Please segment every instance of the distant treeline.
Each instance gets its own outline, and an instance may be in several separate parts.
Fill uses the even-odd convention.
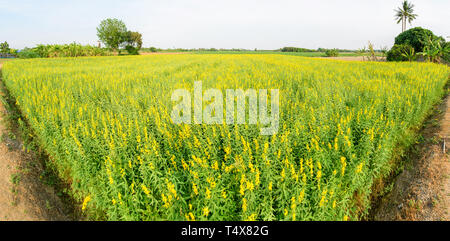
[[[260,51],[256,49],[253,50],[245,49],[234,48],[230,49],[220,48],[219,49],[215,48],[196,48],[190,49],[180,48],[164,49],[152,47],[148,47],[150,48],[143,48],[142,47],[141,52],[201,52],[212,51],[210,52],[219,51],[231,51],[235,52],[242,51]],[[272,50],[260,50],[263,51],[274,51]]]
[[[318,48],[317,50],[315,49],[300,48],[298,47],[284,47],[279,50],[279,51],[284,52],[326,52],[331,50],[341,52],[354,52],[354,50],[342,49],[334,49]]]
[[[107,48],[102,48],[89,45],[83,45],[76,43],[66,44],[60,45],[56,44],[52,45],[44,45],[40,44],[33,48],[25,48],[19,51],[15,50],[13,54],[19,58],[45,58],[68,57],[98,56],[107,56],[114,55],[114,52]],[[229,49],[221,48],[200,48],[188,49],[180,48],[164,49],[153,47],[149,47],[145,48],[141,48],[140,52],[249,52],[253,51],[258,52],[287,52],[310,53],[326,53],[331,52],[335,53],[333,56],[340,52],[355,52],[354,50],[338,49],[332,49],[318,48],[317,50],[304,48],[292,47],[284,47],[280,49],[272,50],[245,49],[241,48],[233,48]]]
[[[323,48],[313,49],[302,48],[296,47],[284,47],[280,49],[272,50],[264,50],[252,49],[234,48],[228,49],[222,48],[216,49],[218,48],[196,48],[190,49],[180,48],[164,49],[152,47],[148,47],[150,48],[143,48],[142,47],[141,52],[206,52],[211,51],[209,52],[220,51],[241,52],[254,51],[265,52],[263,51],[272,52],[325,52],[329,50],[331,50]],[[339,52],[355,52],[355,50],[339,49],[334,49],[332,50],[337,50]]]
[[[319,52],[316,50],[303,48],[293,47],[284,47],[279,50],[282,52]]]

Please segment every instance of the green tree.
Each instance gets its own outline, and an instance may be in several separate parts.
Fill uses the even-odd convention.
[[[6,54],[10,53],[10,51],[9,44],[5,41],[4,43],[0,43],[0,53]]]
[[[127,39],[126,44],[129,46],[131,46],[138,50],[140,50],[142,47],[143,42],[142,38],[142,34],[138,32],[129,31],[127,34]]]
[[[437,37],[431,30],[420,28],[422,27],[415,27],[403,32],[403,33],[399,34],[395,39],[395,44],[406,44],[410,45],[414,48],[416,53],[418,52],[422,52],[428,38],[431,37],[432,39],[437,38],[441,39],[443,41],[445,40],[441,37]]]
[[[120,50],[119,48],[123,43],[127,41],[128,33],[126,25],[121,20],[115,19],[107,19],[103,20],[97,28],[97,35],[101,42],[106,46],[114,51],[118,51],[120,54]]]
[[[404,2],[403,0],[402,6],[395,10],[396,14],[395,16],[397,21],[397,24],[402,23],[402,31],[403,33],[406,29],[406,23],[407,21],[411,24],[412,21],[415,20],[418,15],[416,14],[414,14],[414,5],[405,0]]]
[[[125,48],[129,54],[134,55],[139,55],[139,50],[141,49],[142,45],[142,34],[135,32],[130,31],[127,33],[127,37],[126,40],[123,45],[125,46]]]
[[[437,38],[435,37],[429,36],[425,43],[425,47],[423,48],[423,52],[419,53],[421,55],[425,58],[426,61],[428,61],[436,63],[441,63],[442,61],[447,59],[450,52],[450,47],[447,43],[443,42],[441,38]]]

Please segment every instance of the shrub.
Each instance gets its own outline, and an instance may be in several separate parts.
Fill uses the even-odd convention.
[[[411,53],[411,49],[413,49],[410,45],[406,44],[395,44],[387,53],[387,61],[407,61],[409,60],[407,56],[405,56],[405,53]]]
[[[339,55],[339,51],[336,49],[329,49],[325,51],[325,55],[328,57],[337,57]]]
[[[290,47],[283,47],[281,50],[281,52],[317,52],[314,50],[304,48]]]
[[[450,52],[446,52],[443,57],[444,62],[449,63],[450,63]],[[450,49],[450,42],[446,42],[444,45],[445,50],[446,49]]]
[[[93,56],[106,56],[111,54],[104,49],[93,46],[87,45],[83,45],[75,43],[71,44],[61,45],[38,45],[34,48],[30,49],[26,48],[19,52],[18,57],[21,58],[47,58],[66,57],[70,57]]]
[[[0,53],[6,54],[9,53],[10,50],[9,45],[6,41],[4,43],[0,43]]]
[[[25,58],[23,59],[30,58],[40,58],[41,56],[36,52],[32,49],[28,48],[24,48],[24,49],[18,52],[17,55],[18,58]]]
[[[143,42],[142,38],[142,34],[138,32],[134,32],[130,31],[127,34],[126,42],[126,46],[131,46],[135,49],[133,53],[138,53],[138,52],[142,47]]]
[[[428,38],[429,37],[436,38],[438,37],[433,34],[433,32],[427,29],[424,29],[420,27],[416,27],[408,30],[398,35],[395,39],[395,45],[399,45],[406,44],[411,46],[414,48],[415,52],[422,52]]]
[[[139,55],[139,51],[138,48],[135,47],[130,45],[127,45],[125,48],[130,55]]]
[[[428,37],[424,47],[423,52],[418,53],[424,57],[426,61],[432,61],[430,62],[440,63],[445,62],[448,57],[450,50],[450,46],[445,42],[443,42],[441,38],[436,38]]]

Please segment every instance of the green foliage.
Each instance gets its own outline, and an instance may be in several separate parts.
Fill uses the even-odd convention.
[[[20,58],[26,59],[29,58],[40,58],[40,56],[37,52],[32,49],[29,48],[26,48],[22,49],[22,50],[18,52],[17,57]]]
[[[9,54],[10,52],[9,44],[5,41],[4,43],[0,43],[0,53],[5,54]]]
[[[325,55],[328,57],[335,57],[339,56],[339,51],[336,49],[329,49],[325,51]]]
[[[125,48],[127,52],[131,55],[139,55],[139,50],[133,46],[131,45],[127,45]]]
[[[392,170],[391,157],[399,152],[399,142],[403,141],[407,132],[420,124],[424,117],[443,94],[449,71],[446,66],[412,63],[348,63],[279,55],[187,55],[146,57],[23,60],[13,61],[4,66],[4,82],[43,148],[53,160],[48,165],[54,165],[60,176],[70,182],[75,200],[83,201],[82,209],[88,213],[101,213],[103,219],[116,220],[285,220],[358,220],[369,207],[370,188],[376,180]],[[171,94],[174,89],[181,88],[192,90],[192,82],[198,78],[199,72],[203,74],[204,86],[223,90],[237,88],[283,88],[280,105],[280,130],[276,136],[261,136],[257,125],[174,125],[169,114],[172,107]],[[228,73],[229,79],[216,80]]]
[[[128,51],[128,49],[133,49],[133,53],[138,52],[142,47],[143,42],[142,38],[142,34],[138,33],[140,32],[135,32],[129,31],[127,34],[127,38],[125,43],[128,52],[131,54],[130,51]],[[128,46],[133,47],[131,48],[127,48]]]
[[[443,60],[444,62],[449,63],[450,63],[450,51],[446,51],[448,52],[444,53]],[[445,44],[444,42],[444,48],[446,49],[450,49],[450,42],[446,42]]]
[[[406,58],[407,60],[411,62],[412,61],[416,60],[416,55],[414,50],[415,49],[411,47],[403,50],[405,51],[402,54],[402,56]]]
[[[316,50],[307,49],[303,48],[293,47],[283,47],[281,50],[281,52],[316,52]]]
[[[83,201],[82,210],[88,214],[101,214],[100,218],[110,220],[300,220],[359,220],[370,206],[369,198],[374,181],[387,175],[394,168],[390,159],[401,151],[410,130],[420,126],[425,116],[444,93],[444,87],[448,80],[449,71],[446,66],[414,63],[364,63],[332,61],[281,55],[185,55],[174,56],[68,59],[19,60],[6,63],[3,74],[4,82],[46,153],[52,157],[51,164],[65,181],[69,179],[74,200]],[[185,88],[192,91],[192,83],[199,78],[199,72],[208,88],[228,89],[243,88],[282,88],[280,106],[280,130],[276,136],[261,136],[257,125],[174,125],[169,117],[172,107],[171,95],[174,89]],[[227,79],[217,80],[228,74]]]
[[[395,39],[395,44],[397,45],[401,45],[406,44],[411,46],[414,48],[415,52],[422,52],[427,40],[429,37],[436,38],[438,37],[436,36],[435,36],[431,30],[420,28],[422,27],[417,27],[408,30],[398,35]]]
[[[19,58],[46,58],[67,57],[71,57],[94,56],[106,56],[111,54],[104,49],[99,48],[94,46],[77,44],[76,42],[71,44],[61,45],[43,45],[41,44],[32,49],[26,48],[19,52],[18,55]]]
[[[376,54],[376,52],[372,43],[369,40],[368,45],[368,55],[367,57],[368,61],[378,61]]]
[[[382,46],[384,47],[381,47],[380,51],[385,58],[387,55],[388,50],[389,52],[389,48],[386,46]]]
[[[11,48],[9,52],[11,54],[15,56],[17,56],[18,52],[18,50],[17,49],[13,49]]]
[[[443,61],[447,61],[450,51],[450,47],[448,43],[444,42],[443,43],[441,38],[434,38],[430,36],[425,42],[425,45],[423,51],[424,52],[418,53],[424,57],[426,61],[434,62],[436,63],[440,63]]]
[[[406,29],[406,22],[408,22],[411,24],[412,21],[415,20],[418,15],[416,14],[414,14],[414,5],[405,0],[404,2],[403,0],[402,6],[395,10],[396,14],[395,16],[397,21],[397,24],[402,23],[402,31],[403,33]]]
[[[406,44],[395,44],[387,53],[387,61],[408,61],[408,58],[404,56],[405,53],[409,53],[413,50],[410,49],[413,49],[410,45]]]
[[[119,51],[120,45],[127,41],[129,36],[126,25],[121,20],[115,19],[107,19],[103,20],[97,28],[97,35],[101,42],[102,42],[109,48],[115,51]]]

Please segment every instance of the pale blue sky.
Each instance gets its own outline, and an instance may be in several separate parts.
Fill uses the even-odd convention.
[[[65,1],[47,0],[0,0],[0,41],[8,41],[13,48],[33,47],[37,44],[66,43],[76,42],[84,44],[97,44],[96,28],[101,20],[109,17],[122,19],[129,29],[143,33],[144,47],[154,46],[162,48],[212,48],[242,48],[275,49],[285,46],[293,46],[309,48],[336,48],[357,49],[366,45],[369,40],[377,47],[393,45],[394,37],[401,31],[401,25],[394,22],[394,9],[400,5],[401,0],[299,0],[295,1],[279,0],[275,1],[257,0],[226,0],[221,1],[211,0],[152,0],[148,1],[136,0],[119,1],[115,0],[69,0]],[[416,12],[419,16],[412,26],[420,26],[431,29],[435,34],[446,37],[450,35],[450,0],[411,0],[416,6]]]

